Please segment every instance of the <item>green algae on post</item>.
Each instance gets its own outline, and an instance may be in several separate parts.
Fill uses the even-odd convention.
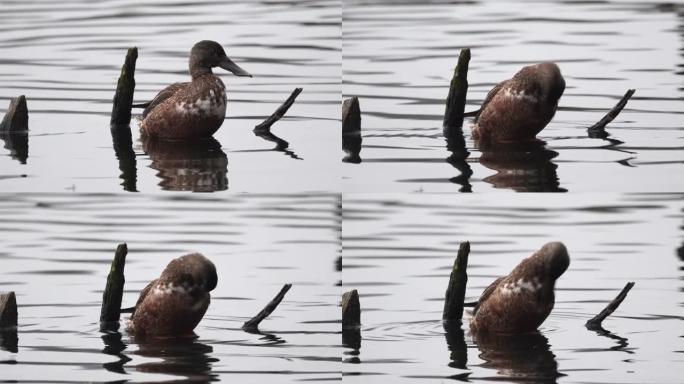
[[[116,92],[114,97],[111,118],[109,123],[113,126],[129,126],[131,118],[131,112],[135,87],[135,81],[134,77],[136,62],[138,55],[137,47],[133,47],[128,49],[124,64],[121,70],[120,76],[118,80]]]
[[[124,243],[118,245],[111,266],[103,296],[100,319],[100,323],[113,323],[119,321],[121,312],[121,306],[125,280],[124,275],[125,260],[127,253],[127,245]]]
[[[454,134],[461,134],[461,129],[463,122],[468,84],[467,77],[468,67],[471,56],[469,47],[461,50],[456,68],[455,68],[453,77],[451,81],[449,93],[446,100],[446,105],[443,123],[443,127],[445,136],[450,136]]]
[[[248,332],[258,332],[258,328],[259,324],[275,310],[291,287],[293,284],[285,284],[281,289],[281,290],[260,312],[252,318],[243,324],[242,329]]]
[[[360,318],[360,312],[361,314],[359,296],[357,290],[355,289],[344,293],[342,297],[342,321],[343,327],[357,327],[361,325]]]
[[[449,285],[446,291],[443,313],[443,320],[448,321],[461,321],[463,314],[464,303],[467,280],[467,266],[470,249],[470,243],[467,241],[460,244],[459,250],[450,275]]]

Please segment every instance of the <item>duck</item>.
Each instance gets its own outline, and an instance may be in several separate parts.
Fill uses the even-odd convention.
[[[544,62],[524,67],[511,78],[496,85],[487,95],[479,111],[475,117],[472,133],[474,139],[481,142],[488,143],[523,142],[536,140],[536,135],[544,129],[553,118],[557,109],[558,102],[565,89],[565,81],[557,64],[553,62]]]
[[[198,139],[211,137],[221,126],[225,118],[227,99],[225,86],[221,79],[212,72],[212,68],[217,67],[227,70],[238,76],[244,76],[253,77],[250,73],[239,66],[228,57],[220,44],[214,41],[204,40],[195,44],[190,51],[189,70],[191,77],[191,81],[171,84],[158,93],[153,100],[140,106],[145,107],[140,120],[140,129],[142,136],[181,140],[186,139]]]
[[[210,260],[200,253],[191,253],[172,260],[166,267],[158,278],[150,282],[141,292],[132,313],[128,326],[128,331],[138,337],[173,337],[192,336],[195,328],[199,323],[208,309],[210,302],[210,293],[217,285],[217,275],[215,266]]]
[[[474,308],[470,328],[472,333],[483,333],[518,334],[535,331],[549,315],[554,306],[555,299],[554,290],[556,281],[568,268],[570,261],[567,249],[562,242],[549,242],[531,256],[523,260],[506,276],[498,278],[485,289]]]

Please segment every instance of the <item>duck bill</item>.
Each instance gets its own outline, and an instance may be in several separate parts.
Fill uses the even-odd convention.
[[[239,66],[230,59],[226,57],[219,63],[219,67],[220,67],[233,73],[234,75],[239,76],[245,76],[252,77],[252,75],[248,72]]]

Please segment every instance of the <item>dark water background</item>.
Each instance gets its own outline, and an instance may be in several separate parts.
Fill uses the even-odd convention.
[[[0,291],[16,291],[19,308],[18,347],[10,334],[3,335],[0,351],[0,382],[165,382],[189,379],[199,383],[221,379],[232,382],[260,382],[327,381],[340,379],[339,258],[340,215],[338,196],[289,195],[235,196],[225,199],[212,199],[200,196],[193,199],[173,198],[169,195],[123,198],[119,195],[76,195],[70,194],[6,195],[0,203]],[[171,259],[193,251],[201,252],[215,263],[220,278],[208,311],[195,331],[198,339],[157,344],[136,342],[127,332],[106,335],[100,332],[98,323],[102,293],[115,247],[120,241],[128,244],[124,307],[134,305],[140,290],[151,280],[157,277]],[[261,324],[262,334],[249,334],[240,329],[242,323],[254,315],[288,282],[294,285],[275,312]]]
[[[671,3],[612,1],[589,2],[583,1],[387,1],[346,0],[343,16],[343,96],[359,96],[362,111],[363,145],[360,155],[361,164],[346,163],[342,168],[345,192],[393,191],[588,191],[681,191],[684,186],[681,176],[684,151],[682,137],[684,105],[684,56],[684,9]],[[490,89],[499,82],[509,78],[525,65],[545,61],[557,61],[565,78],[567,86],[554,120],[537,136],[547,144],[537,148],[511,148],[495,151],[478,149],[470,136],[471,118],[466,118],[464,128],[469,156],[464,162],[462,151],[449,151],[442,134],[444,103],[460,49],[471,47],[467,111],[477,109]],[[589,138],[586,129],[600,119],[630,87],[637,91],[622,113],[609,125],[607,138]]]
[[[569,195],[521,195],[513,201],[502,202],[497,197],[403,194],[359,195],[343,197],[343,290],[359,289],[362,327],[359,334],[347,333],[343,358],[344,381],[354,383],[395,383],[467,381],[482,382],[636,383],[681,383],[682,341],[682,285],[684,261],[684,208],[681,195],[636,195],[590,194],[574,199]],[[445,292],[459,243],[466,240],[471,242],[466,300],[474,301],[495,278],[509,273],[512,268],[547,242],[560,240],[567,246],[571,259],[570,267],[556,283],[556,307],[535,335],[516,338],[475,339],[468,330],[469,316],[465,315],[464,333],[457,328],[445,333],[441,320]],[[637,283],[618,310],[603,322],[605,333],[586,330],[583,324],[611,301],[629,280]]]
[[[0,188],[4,190],[97,192],[179,190],[210,191],[339,191],[339,159],[329,154],[340,149],[339,114],[341,63],[341,18],[339,1],[314,0],[308,1],[121,1],[1,1],[0,9],[0,113],[4,114],[11,98],[25,93],[28,101],[29,123],[28,157],[19,147],[13,153],[0,145]],[[139,50],[136,73],[136,102],[146,102],[169,83],[188,80],[188,55],[193,43],[205,39],[219,41],[235,61],[253,74],[254,78],[237,77],[219,69],[215,71],[227,85],[228,97],[227,119],[211,141],[198,145],[148,145],[139,141],[137,123],[132,125],[134,157],[124,151],[115,155],[109,127],[112,97],[127,48],[137,46]],[[290,143],[288,151],[274,151],[276,144],[254,135],[252,129],[274,111],[297,86],[305,89],[284,119],[273,125],[273,133]]]

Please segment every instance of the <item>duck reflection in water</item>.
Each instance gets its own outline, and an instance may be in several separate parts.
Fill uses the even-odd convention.
[[[549,340],[538,331],[529,333],[519,334],[473,333],[473,339],[480,352],[479,357],[485,361],[481,366],[485,368],[494,369],[501,375],[512,381],[519,382],[555,383],[558,377],[565,376],[558,372],[558,365],[554,355],[550,350]]]
[[[568,190],[559,187],[559,179],[556,171],[557,167],[551,160],[558,156],[557,152],[547,149],[544,142],[539,140],[514,143],[476,143],[477,147],[481,152],[479,163],[488,168],[498,172],[494,175],[486,177],[484,181],[492,184],[497,188],[509,188],[519,192],[564,192]]]
[[[211,373],[212,364],[220,360],[210,356],[213,351],[213,347],[197,341],[197,335],[188,337],[158,338],[141,340],[134,354],[148,358],[161,358],[161,360],[141,363],[136,366],[137,371],[149,373],[159,373],[185,376],[189,382],[204,382],[217,381],[217,375]]]
[[[228,189],[228,181],[227,174],[228,158],[221,148],[221,144],[215,139],[211,138],[189,141],[171,141],[148,137],[142,137],[143,150],[150,156],[152,168],[158,171],[157,176],[161,178],[160,186],[165,190],[204,192],[220,191]]]

